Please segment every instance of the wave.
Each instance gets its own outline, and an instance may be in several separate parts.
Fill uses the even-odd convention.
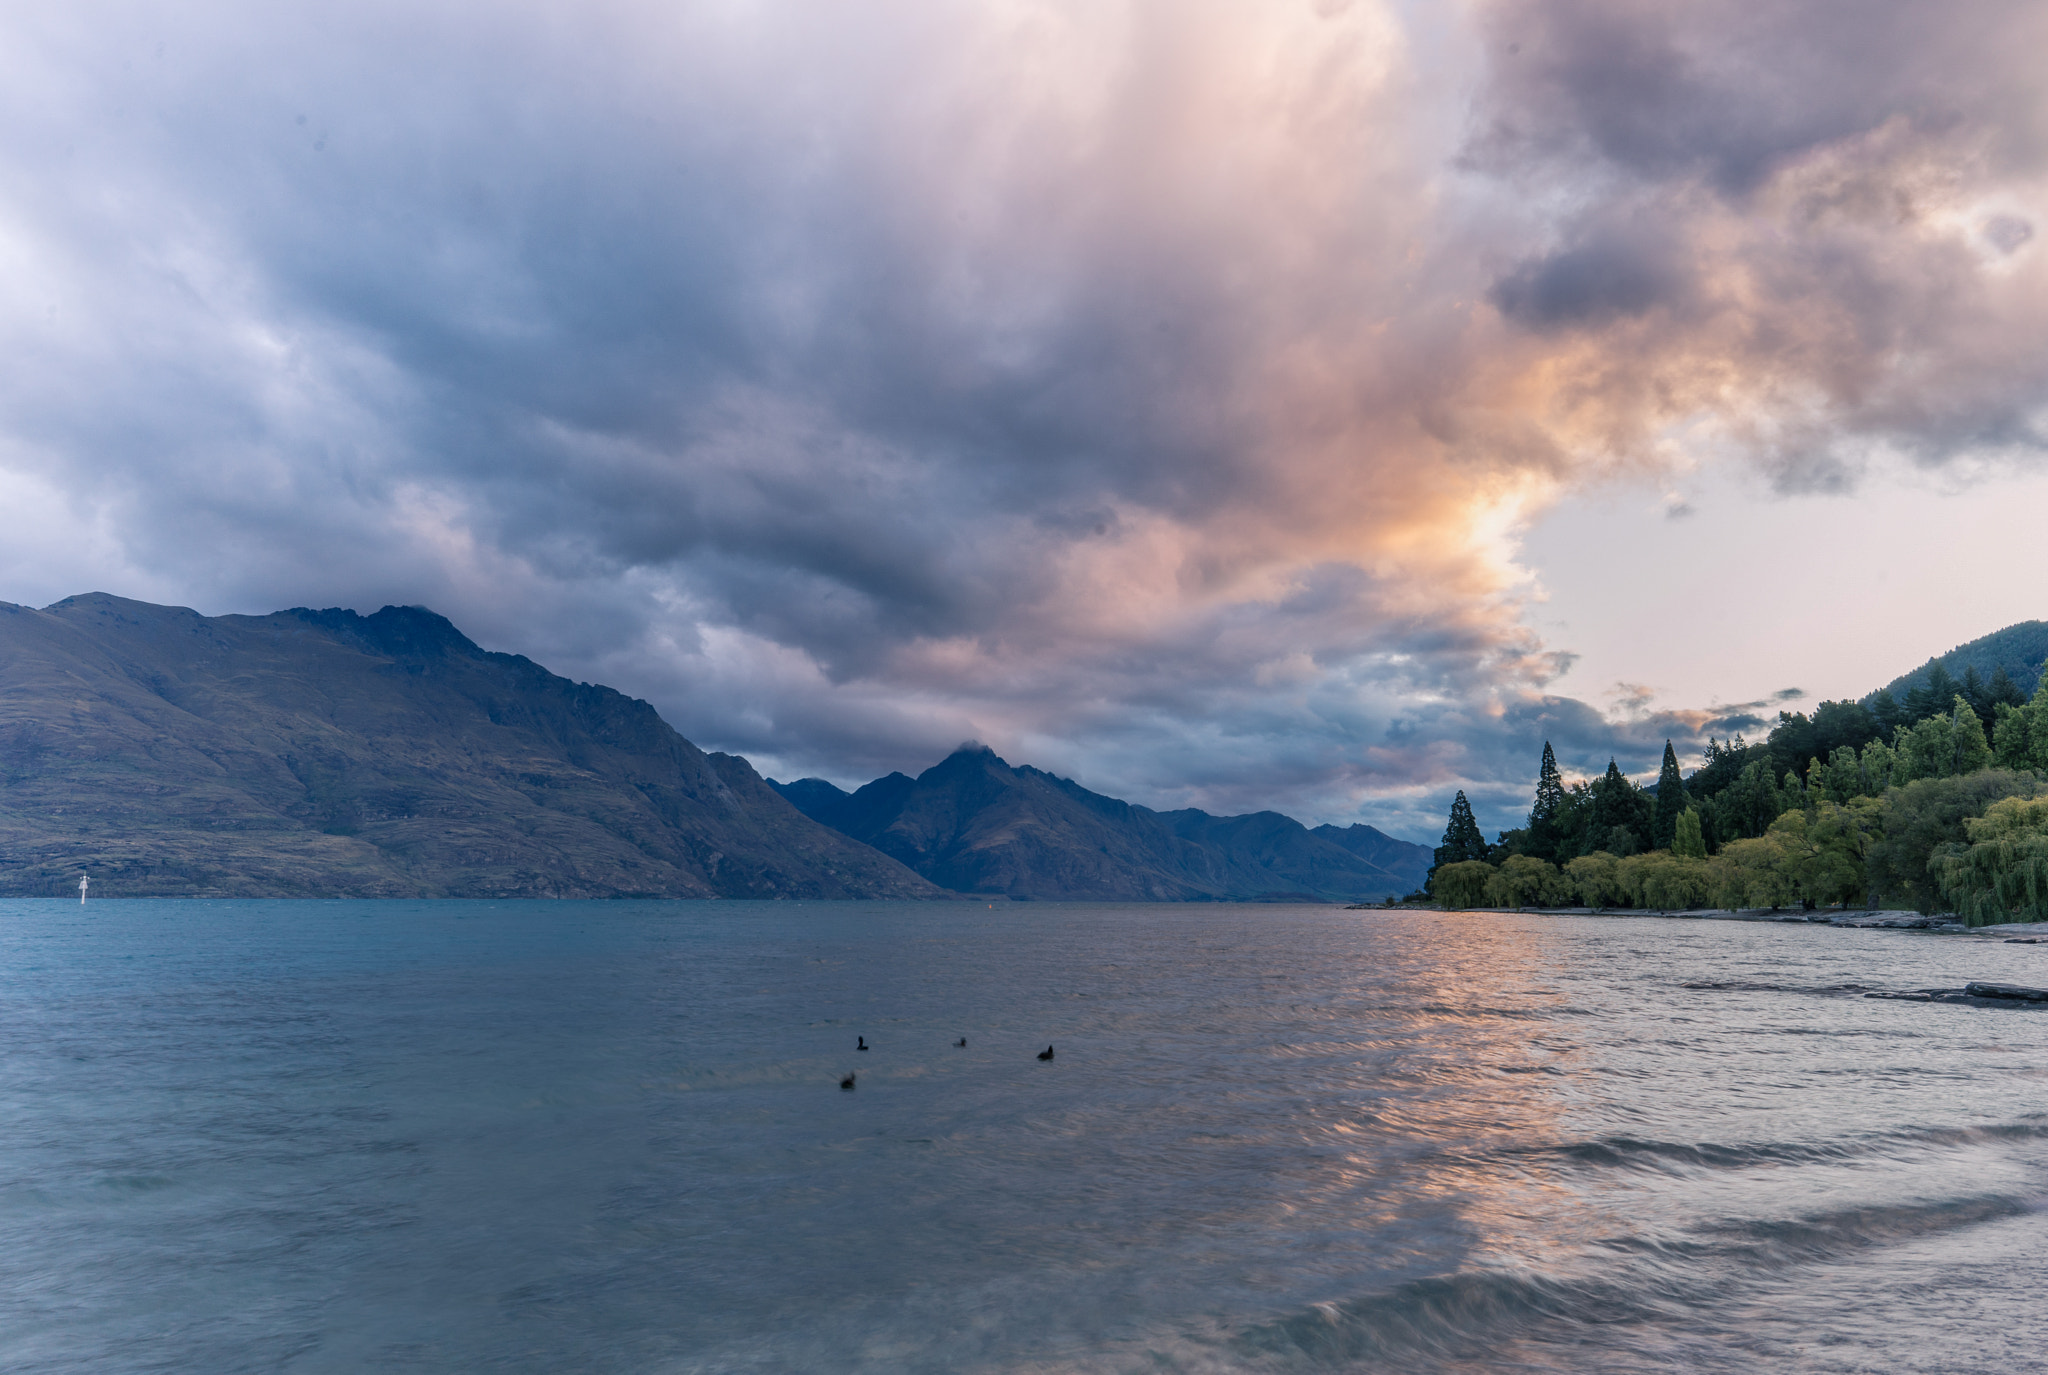
[[[1506,1345],[1520,1343],[1614,1346],[1630,1344],[1622,1330],[1667,1325],[1697,1332],[1700,1313],[1725,1306],[1731,1295],[1788,1270],[1836,1261],[1877,1247],[1954,1232],[2042,1210],[2042,1199],[1987,1193],[1923,1203],[1847,1208],[1782,1219],[1732,1220],[1696,1227],[1690,1237],[1658,1242],[1634,1238],[1607,1248],[1628,1258],[1619,1265],[1596,1273],[1561,1274],[1481,1269],[1411,1281],[1381,1293],[1320,1305],[1239,1331],[1229,1344],[1239,1357],[1261,1365],[1430,1369],[1471,1362],[1490,1370]]]
[[[1498,1160],[1526,1162],[1546,1158],[1578,1167],[1671,1173],[1698,1171],[1734,1171],[1760,1167],[1838,1162],[1890,1155],[1906,1150],[2048,1140],[2048,1114],[2032,1114],[2007,1123],[1967,1127],[1910,1127],[1817,1141],[1725,1143],[1685,1143],[1616,1136],[1539,1146],[1502,1148],[1487,1154]]]

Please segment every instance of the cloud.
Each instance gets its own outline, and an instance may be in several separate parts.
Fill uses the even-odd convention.
[[[1961,466],[2032,461],[2045,433],[2044,101],[2028,67],[2044,23],[2036,5],[1752,9],[1731,4],[1503,3],[1425,16],[1387,4],[882,3],[838,11],[792,6],[360,4],[319,16],[228,0],[193,6],[18,7],[0,22],[1,482],[34,498],[2,517],[9,537],[72,552],[10,564],[12,598],[44,601],[97,583],[214,610],[424,601],[492,643],[647,696],[699,743],[846,782],[926,762],[966,737],[1142,801],[1289,810],[1428,830],[1450,787],[1523,793],[1544,731],[1581,767],[1651,768],[1662,743],[1729,714],[1596,710],[1554,692],[1571,654],[1522,628],[1534,584],[1514,560],[1517,531],[1572,487],[1719,461],[1757,464],[1786,490],[1853,487],[1873,454]]]

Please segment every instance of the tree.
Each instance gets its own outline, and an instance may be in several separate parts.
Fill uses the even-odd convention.
[[[1632,781],[1620,772],[1615,761],[1611,758],[1606,773],[1593,786],[1593,804],[1588,822],[1585,850],[1607,849],[1616,854],[1631,853],[1649,848],[1652,816],[1648,800]]]
[[[1650,848],[1668,850],[1672,845],[1678,818],[1689,806],[1672,743],[1667,739],[1663,756],[1652,820]]]
[[[1461,860],[1443,865],[1433,875],[1435,897],[1447,908],[1469,908],[1478,906],[1486,900],[1487,885],[1496,872],[1492,866],[1478,860]]]
[[[2048,800],[2011,797],[1990,804],[1983,816],[1964,822],[1967,844],[1940,845],[1930,862],[1930,870],[1941,894],[1971,926],[2048,920]]]
[[[1995,704],[1993,728],[1991,732],[1994,766],[2013,769],[2029,767],[2032,759],[2030,721],[2027,710],[2002,701]]]
[[[1708,902],[1712,889],[1708,866],[1704,860],[1676,856],[1666,850],[1619,859],[1616,878],[1631,905],[1657,910],[1680,910],[1699,907]]]
[[[1927,677],[1908,692],[1905,706],[1909,725],[1948,710],[1948,704],[1960,686],[1945,666],[1934,661],[1929,667]]]
[[[1714,825],[1721,845],[1736,839],[1759,837],[1783,809],[1768,755],[1750,759],[1734,782],[1714,798]]]
[[[1951,765],[1951,773],[1958,775],[1971,773],[1990,766],[1992,759],[1992,751],[1980,718],[1976,711],[1958,694],[1954,700],[1954,754]]]
[[[1550,906],[1561,905],[1569,899],[1572,887],[1554,865],[1530,855],[1515,855],[1506,859],[1485,884],[1486,902],[1503,907]]]
[[[1676,820],[1671,851],[1678,856],[1704,860],[1707,854],[1700,812],[1694,808],[1687,808]]]
[[[1566,791],[1550,742],[1545,740],[1534,799],[1527,826],[1526,852],[1542,859],[1554,861],[1558,856],[1562,837],[1560,829],[1567,803]]]
[[[1880,815],[1881,834],[1872,839],[1867,856],[1867,885],[1885,902],[1912,906],[1929,913],[1938,910],[1941,898],[1938,880],[1930,870],[1930,861],[1939,847],[1967,841],[1966,821],[1984,814],[1993,803],[2012,796],[2035,797],[2041,786],[2033,775],[1988,768],[1963,777],[1918,779],[1885,796]]]
[[[1788,873],[1781,834],[1767,833],[1763,836],[1741,839],[1726,843],[1708,864],[1714,903],[1729,909],[1781,907],[1797,895]]]
[[[1980,716],[1989,718],[1998,704],[2003,704],[2018,707],[2026,704],[2027,697],[2012,680],[2003,666],[1995,669],[1985,689],[1986,704],[1993,710],[1979,709]]]
[[[1767,834],[1778,842],[1784,875],[1795,895],[1818,906],[1861,901],[1865,888],[1864,855],[1872,832],[1876,829],[1878,804],[1866,798],[1848,808],[1820,799],[1811,810],[1789,811],[1775,821]]]
[[[1439,896],[1435,884],[1439,871],[1449,865],[1467,861],[1485,861],[1488,848],[1466,795],[1459,789],[1450,807],[1447,826],[1442,843],[1434,852],[1434,862],[1424,889]]]
[[[1573,859],[1565,867],[1566,876],[1583,904],[1598,909],[1619,905],[1625,895],[1618,878],[1618,861],[1616,856],[1606,851],[1596,851]]]
[[[2048,773],[2048,670],[2044,670],[2033,698],[2020,709],[2025,746],[2022,766]]]
[[[1956,754],[1955,721],[1950,715],[1933,715],[1925,718],[1911,726],[1900,728],[1895,745],[1898,755],[1898,766],[1894,776],[1896,782],[1945,778],[1953,775]]]
[[[1835,749],[1826,764],[1816,759],[1810,766],[1807,774],[1809,790],[1816,787],[1827,800],[1839,804],[1866,793],[1867,783],[1856,750],[1843,746]]]

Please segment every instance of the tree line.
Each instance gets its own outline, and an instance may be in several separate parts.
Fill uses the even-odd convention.
[[[1687,779],[1668,740],[1656,785],[1639,787],[1611,759],[1603,776],[1566,785],[1546,740],[1527,821],[1487,843],[1463,791],[1457,793],[1425,890],[1446,906],[1624,906],[1660,909],[1854,906],[1871,903],[1957,913],[1972,925],[2048,918],[2048,672],[2029,700],[2001,669],[1986,680],[1971,667],[1960,681],[1939,664],[1901,701],[1882,691],[1863,701],[1823,701],[1811,714],[1784,712],[1763,741],[1709,739],[1704,764]]]

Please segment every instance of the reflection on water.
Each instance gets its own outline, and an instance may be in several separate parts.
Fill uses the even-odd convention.
[[[9,1371],[547,1371],[2018,1370],[2039,1364],[2033,1285],[2048,1149],[2042,1058],[2048,1012],[1864,1000],[1844,989],[2048,981],[2048,948],[1810,927],[1236,907],[138,902],[0,905],[0,1354]]]

